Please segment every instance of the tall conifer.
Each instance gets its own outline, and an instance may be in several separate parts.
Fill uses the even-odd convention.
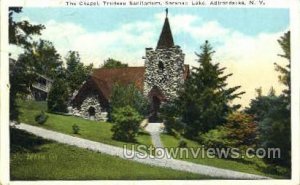
[[[241,86],[236,86],[228,88],[226,82],[228,77],[232,76],[232,73],[224,75],[226,67],[221,68],[219,63],[212,63],[212,55],[215,53],[207,40],[200,48],[201,52],[197,54],[199,66],[193,68],[190,76],[186,82],[183,89],[180,93],[179,100],[182,112],[182,121],[187,124],[186,131],[187,136],[192,137],[197,136],[199,132],[205,132],[216,127],[218,125],[225,123],[227,114],[239,108],[240,104],[234,105],[231,101],[239,97],[246,92],[239,92],[238,90]]]

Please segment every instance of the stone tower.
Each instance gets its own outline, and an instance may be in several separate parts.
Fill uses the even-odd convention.
[[[184,82],[184,54],[179,46],[174,45],[173,37],[172,34],[168,18],[168,12],[166,9],[166,16],[162,30],[155,50],[151,48],[146,48],[145,65],[144,93],[144,95],[149,97],[151,100],[158,99],[159,102],[165,101],[177,96],[177,92],[180,87]]]

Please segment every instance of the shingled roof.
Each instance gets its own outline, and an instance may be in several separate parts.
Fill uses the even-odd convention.
[[[121,85],[125,85],[134,84],[138,89],[142,91],[143,90],[144,80],[145,67],[126,67],[122,68],[104,68],[94,69],[93,73],[92,73],[91,77],[98,87],[102,92],[105,97],[105,98],[109,99],[112,91],[113,86],[117,83]]]
[[[166,16],[165,20],[159,40],[156,48],[159,49],[169,48],[174,46],[174,43],[172,34],[168,18],[167,15],[168,15],[167,11],[168,12],[166,8]]]
[[[144,81],[145,67],[126,67],[122,68],[102,68],[94,69],[93,72],[90,77],[83,86],[85,88],[81,88],[77,94],[75,98],[76,99],[80,97],[88,91],[91,91],[93,88],[107,100],[109,100],[111,95],[113,86],[117,83],[121,85],[126,85],[133,84],[141,91],[143,91]],[[189,72],[189,65],[185,65],[184,75],[184,79],[188,78]]]

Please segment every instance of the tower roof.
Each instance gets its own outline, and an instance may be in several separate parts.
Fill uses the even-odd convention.
[[[174,43],[172,34],[168,18],[168,9],[166,9],[166,16],[165,20],[160,36],[158,43],[156,48],[158,49],[169,48],[174,46]]]

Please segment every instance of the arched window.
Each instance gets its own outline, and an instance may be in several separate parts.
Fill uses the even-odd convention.
[[[162,61],[159,61],[158,67],[161,72],[165,71],[164,70],[164,65]]]

